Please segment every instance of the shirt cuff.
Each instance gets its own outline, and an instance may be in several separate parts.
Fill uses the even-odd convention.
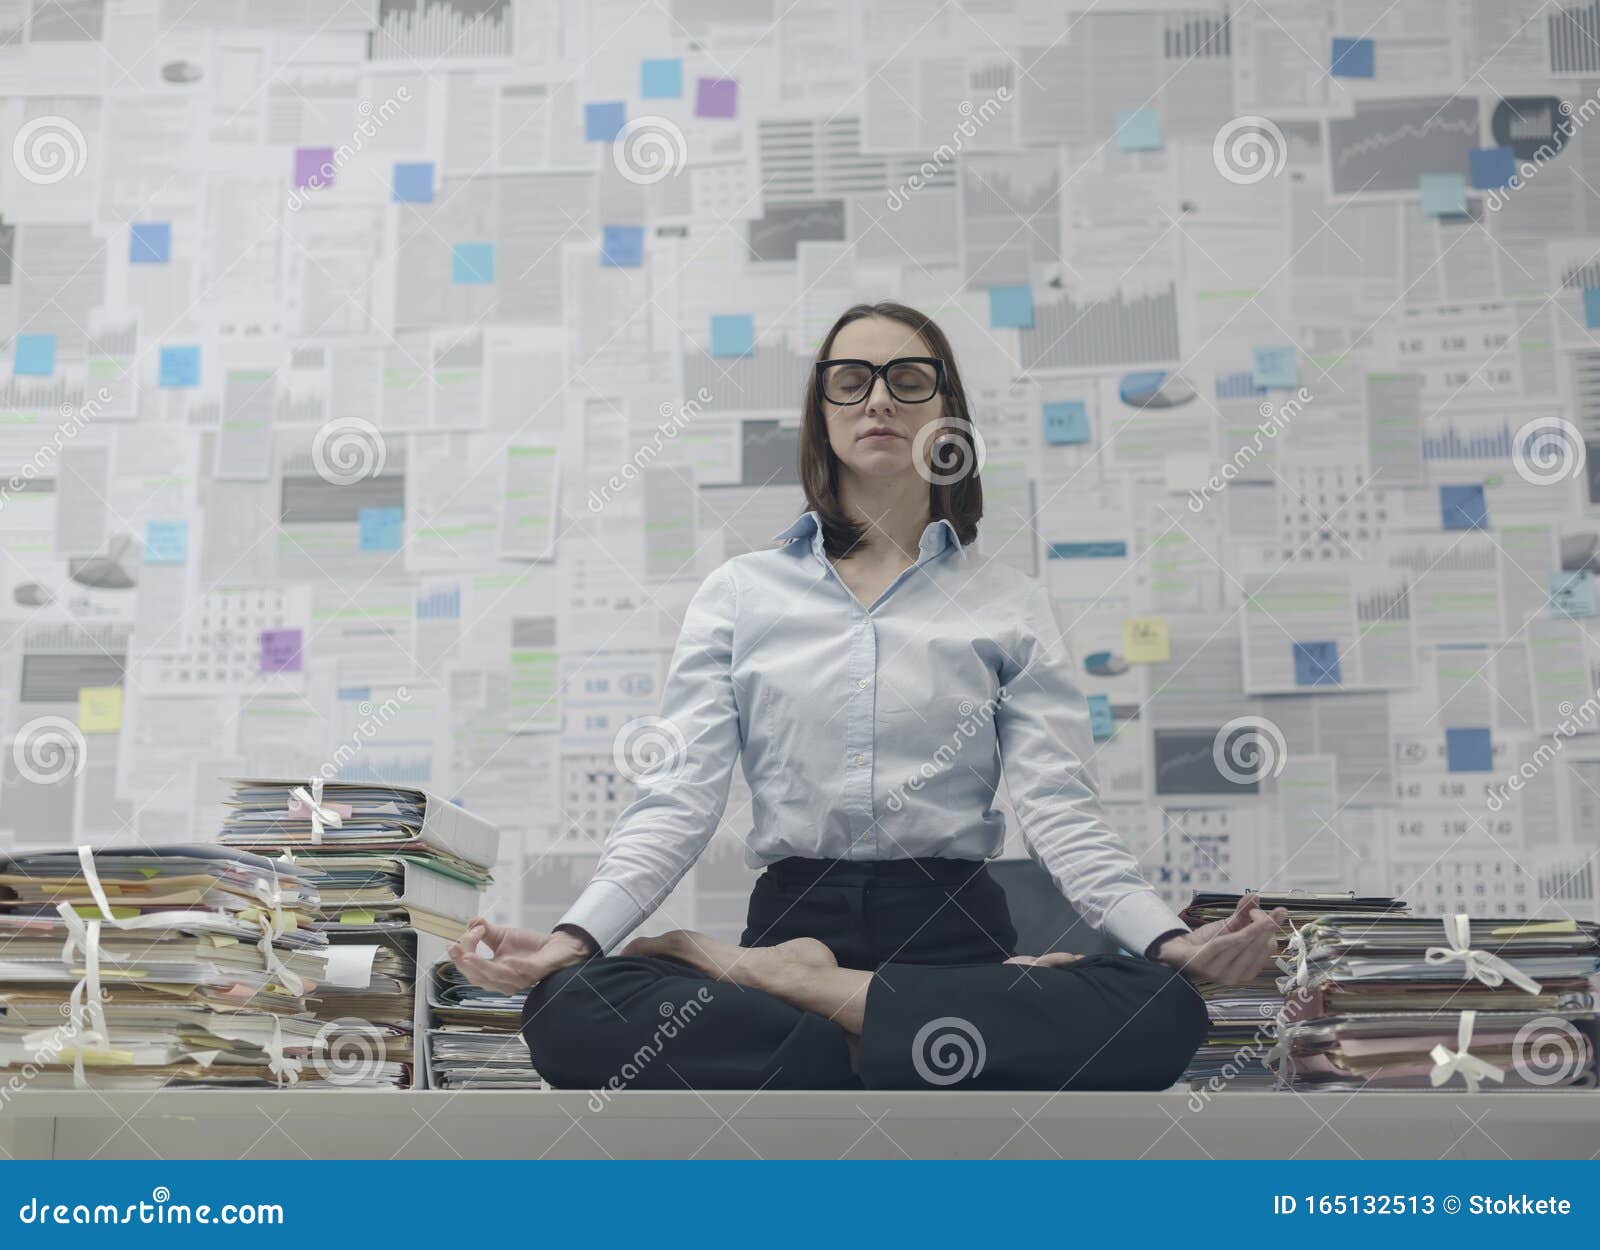
[[[557,924],[573,924],[587,932],[598,945],[600,954],[607,954],[644,920],[645,912],[622,887],[608,880],[592,880]]]
[[[1143,954],[1155,939],[1172,930],[1190,931],[1188,927],[1154,890],[1141,890],[1123,896],[1107,911],[1100,928],[1130,953]]]

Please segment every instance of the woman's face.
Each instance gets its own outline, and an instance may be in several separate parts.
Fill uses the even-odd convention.
[[[944,415],[943,396],[937,392],[923,402],[908,402],[892,396],[882,375],[873,378],[869,389],[853,402],[837,403],[824,394],[822,400],[831,448],[845,469],[865,477],[892,477],[916,471],[912,456],[917,453],[926,469],[933,451],[935,432],[926,428],[940,422]],[[897,320],[870,316],[849,323],[836,336],[826,358],[868,360],[875,365],[906,356],[932,357],[933,351],[917,332]],[[931,376],[931,366],[906,366],[903,374],[895,378],[896,389],[910,394],[916,368]]]

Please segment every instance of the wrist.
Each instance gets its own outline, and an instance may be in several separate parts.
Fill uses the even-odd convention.
[[[1187,931],[1174,929],[1160,935],[1150,943],[1145,952],[1145,957],[1158,962],[1171,963],[1180,955],[1184,944],[1181,940],[1187,936]]]
[[[591,935],[575,924],[564,923],[556,926],[552,936],[570,948],[578,961],[589,958],[599,953],[599,945]]]

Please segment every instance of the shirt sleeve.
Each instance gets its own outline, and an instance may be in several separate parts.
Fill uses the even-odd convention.
[[[650,766],[638,776],[635,800],[621,812],[607,839],[592,880],[558,923],[575,925],[589,934],[606,954],[651,914],[698,858],[714,833],[724,811],[733,768],[741,749],[741,734],[731,672],[733,630],[738,593],[732,569],[726,563],[704,580],[690,601],[665,680],[659,718],[635,726],[618,746],[620,756],[637,755]]]
[[[1104,822],[1091,760],[1093,745],[1087,701],[1075,681],[1071,651],[1044,586],[1029,583],[1016,651],[1003,662],[995,720],[1008,792],[1030,854],[1089,924],[1105,932],[1129,952],[1143,953],[1162,932],[1188,929],[1148,882],[1124,843]]]

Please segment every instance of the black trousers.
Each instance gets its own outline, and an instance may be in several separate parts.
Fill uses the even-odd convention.
[[[1060,969],[1005,964],[1017,941],[1003,891],[980,862],[943,859],[860,862],[787,859],[766,869],[752,893],[743,946],[771,945],[805,935],[829,945],[841,966],[872,971],[855,1071],[843,1028],[762,992],[721,983],[675,959],[604,955],[558,972],[529,992],[521,1028],[537,1069],[554,1087],[586,1089],[856,1089],[1145,1090],[1166,1088],[1178,1079],[1206,1034],[1207,1013],[1199,995],[1184,977],[1147,959],[1101,954]]]

